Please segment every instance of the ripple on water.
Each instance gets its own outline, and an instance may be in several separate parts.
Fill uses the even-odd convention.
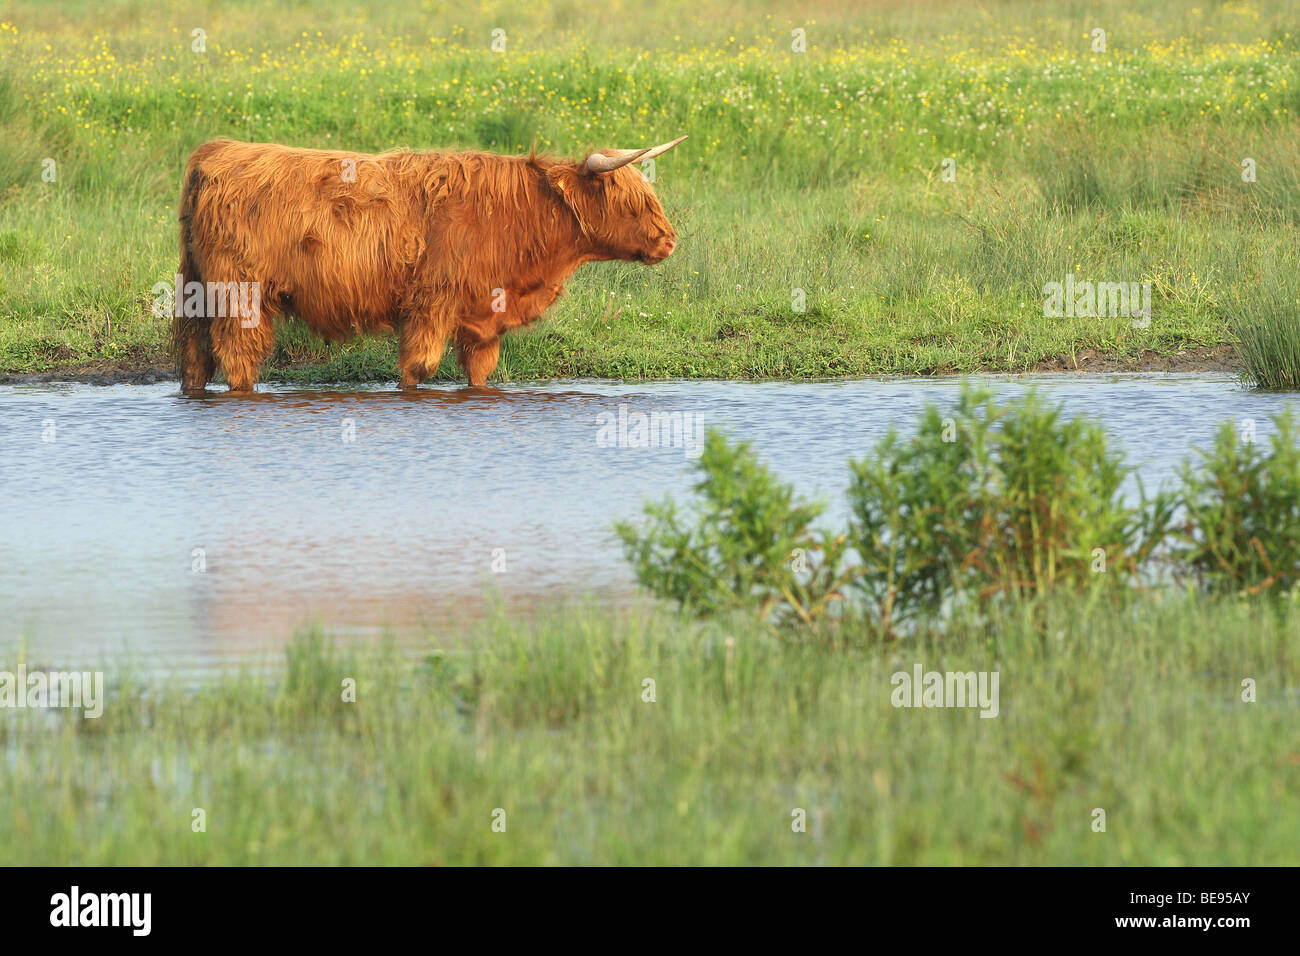
[[[172,383],[144,386],[0,386],[0,649],[23,640],[33,655],[70,662],[119,654],[196,663],[237,657],[280,644],[305,622],[316,620],[345,636],[450,634],[484,613],[493,591],[508,608],[525,609],[541,600],[578,595],[620,604],[634,598],[633,582],[610,529],[616,519],[636,516],[644,499],[685,494],[691,482],[689,447],[608,447],[600,427],[621,414],[668,412],[742,436],[805,495],[830,499],[830,520],[841,520],[847,458],[860,457],[892,426],[909,434],[926,402],[955,403],[961,383],[949,379],[805,383],[672,382],[628,384],[580,381],[476,391],[440,386],[405,395],[387,386],[318,389],[269,386],[252,397],[181,398]],[[1193,446],[1207,447],[1219,422],[1254,418],[1262,441],[1271,433],[1268,418],[1297,396],[1254,392],[1230,377],[1193,375],[1039,376],[982,378],[1004,396],[1036,384],[1070,413],[1099,417],[1150,487],[1169,480]]]

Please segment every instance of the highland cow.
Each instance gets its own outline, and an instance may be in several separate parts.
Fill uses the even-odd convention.
[[[202,392],[218,365],[233,392],[251,391],[274,344],[274,319],[293,314],[328,342],[362,333],[397,330],[401,388],[413,388],[436,371],[449,342],[471,386],[483,386],[496,368],[502,334],[539,318],[581,264],[603,259],[658,263],[673,253],[677,238],[648,180],[631,164],[658,156],[683,138],[641,150],[603,150],[578,161],[481,153],[398,152],[365,154],[217,140],[197,148],[186,166],[179,217],[181,249],[173,344],[185,393]],[[213,309],[211,295],[184,296],[185,288],[247,288],[255,288],[257,309]]]

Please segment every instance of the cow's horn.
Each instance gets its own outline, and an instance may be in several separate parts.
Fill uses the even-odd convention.
[[[639,150],[618,150],[619,155],[611,157],[600,153],[594,153],[589,156],[586,163],[587,171],[593,173],[599,173],[608,172],[625,166],[635,161],[651,151],[649,147]]]
[[[601,153],[594,153],[588,157],[586,165],[589,172],[596,173],[608,172],[637,161],[643,161],[655,158],[683,141],[687,136],[682,136],[677,139],[658,146],[645,148],[638,150],[618,150],[618,155],[613,157],[607,156]]]
[[[672,141],[651,148],[648,153],[641,157],[641,161],[652,159],[662,154],[685,140],[688,136],[684,135]]]

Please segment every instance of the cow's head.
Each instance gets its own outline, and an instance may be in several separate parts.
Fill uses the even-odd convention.
[[[639,261],[651,264],[659,262],[671,255],[676,245],[676,235],[649,181],[633,164],[653,159],[687,138],[683,135],[676,140],[658,146],[635,150],[606,149],[592,154],[583,162],[556,164],[548,173],[550,181],[574,215],[596,258]]]

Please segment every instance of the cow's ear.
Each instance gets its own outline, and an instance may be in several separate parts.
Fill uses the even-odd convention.
[[[585,172],[585,166],[581,163],[565,163],[552,166],[547,173],[547,181],[574,215],[584,233],[590,232],[588,212],[592,192],[603,187],[599,180],[588,177]]]
[[[571,203],[571,193],[576,186],[577,174],[576,168],[569,164],[554,164],[546,172],[545,177],[549,186],[558,193],[566,203]]]
[[[604,191],[604,182],[600,175],[588,171],[584,163],[579,162],[553,165],[547,175],[548,181],[566,200],[571,205],[594,192]]]

